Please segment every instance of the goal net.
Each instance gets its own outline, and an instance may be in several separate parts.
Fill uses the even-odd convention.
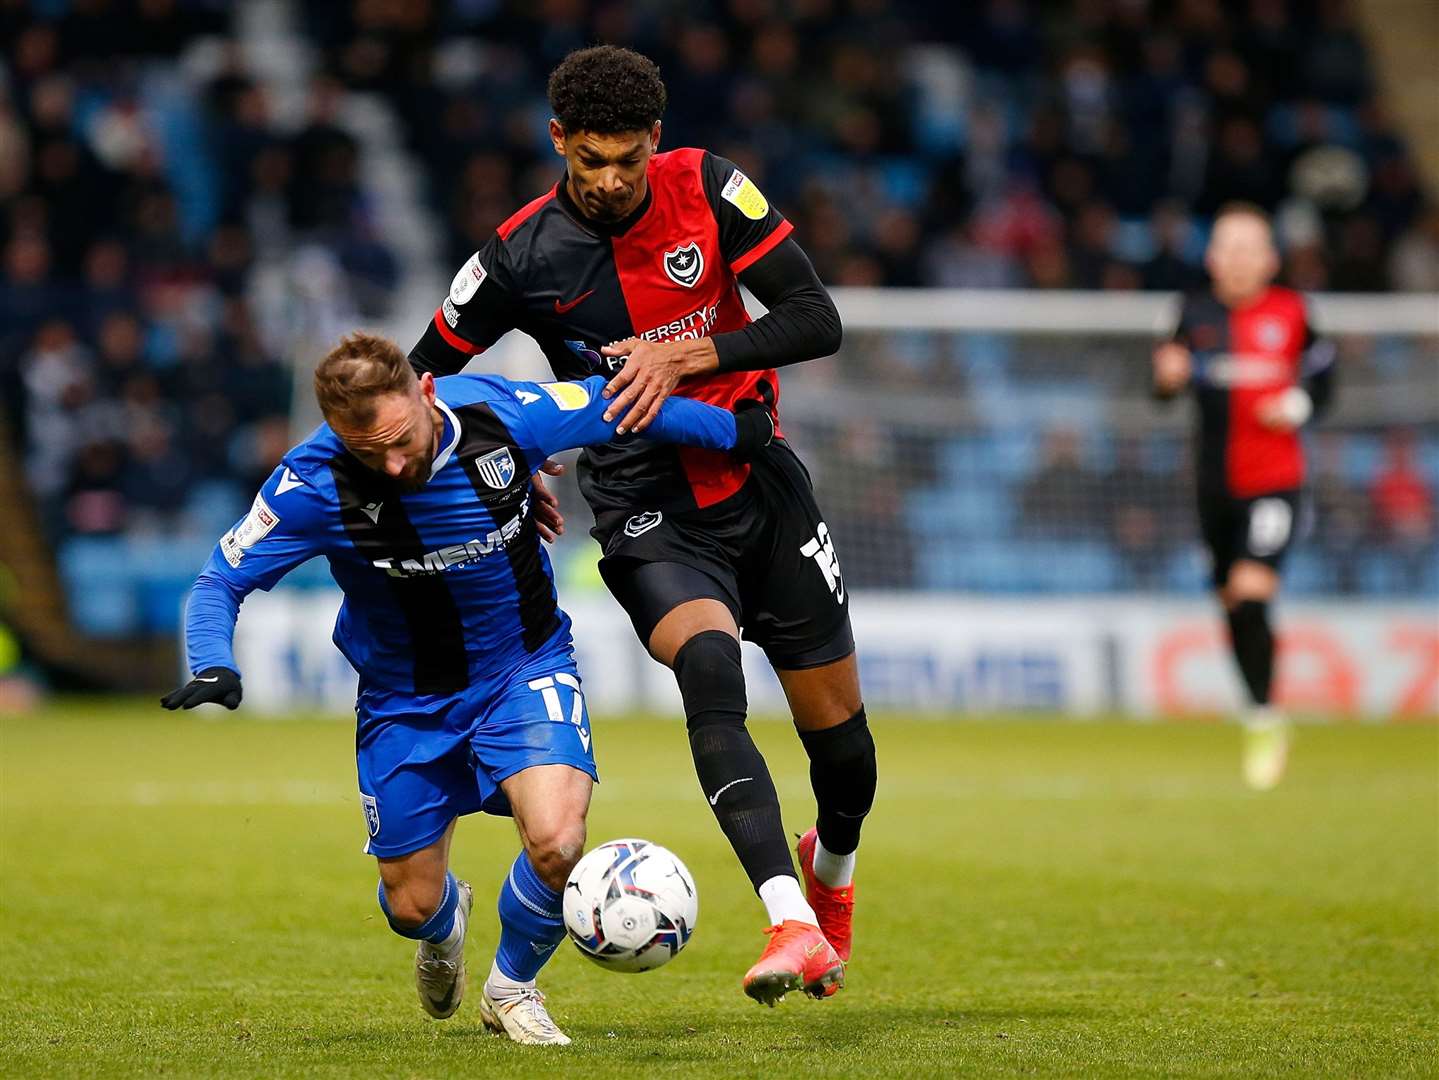
[[[784,429],[811,471],[849,583],[856,588],[1012,594],[1193,593],[1206,589],[1208,569],[1197,539],[1193,491],[1192,402],[1157,403],[1149,395],[1149,349],[1174,319],[1175,299],[1152,294],[835,290],[847,330],[839,356],[782,372]],[[1324,295],[1312,300],[1312,318],[1339,351],[1335,407],[1307,434],[1310,469],[1308,504],[1286,573],[1286,589],[1302,595],[1414,596],[1439,594],[1433,499],[1439,487],[1439,296],[1351,297]],[[578,528],[556,553],[561,562],[593,560],[592,545]],[[588,521],[575,492],[567,492],[573,519]],[[511,354],[509,364],[532,373],[538,361]]]

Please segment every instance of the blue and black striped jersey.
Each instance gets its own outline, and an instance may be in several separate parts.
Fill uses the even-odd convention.
[[[192,591],[186,617],[186,652],[193,672],[220,665],[237,671],[231,643],[240,602],[253,589],[269,589],[294,567],[315,556],[324,556],[345,598],[334,629],[334,642],[368,685],[419,695],[447,695],[488,680],[501,679],[533,653],[551,643],[568,647],[569,620],[557,603],[551,567],[531,514],[532,474],[553,452],[615,440],[615,422],[605,422],[602,375],[579,382],[541,383],[511,381],[494,375],[457,375],[436,380],[436,405],[443,417],[443,434],[428,482],[417,491],[403,492],[391,479],[359,463],[326,424],[288,453],[258,493],[248,514],[221,538]],[[735,417],[727,410],[675,396],[666,402],[644,438],[724,451],[736,445]]]

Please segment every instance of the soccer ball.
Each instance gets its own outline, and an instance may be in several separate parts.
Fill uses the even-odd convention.
[[[639,972],[659,967],[673,958],[688,942],[697,920],[697,893],[692,876],[682,862],[666,848],[640,839],[620,839],[601,844],[584,856],[571,873],[563,893],[563,914],[568,933],[581,953],[602,966],[619,972]]]

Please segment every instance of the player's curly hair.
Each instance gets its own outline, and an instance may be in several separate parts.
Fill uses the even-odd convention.
[[[554,115],[567,133],[586,131],[598,134],[612,134],[650,129],[662,117],[667,101],[667,94],[657,66],[648,58],[632,50],[610,45],[600,45],[570,52],[551,74],[548,83],[548,97]]]

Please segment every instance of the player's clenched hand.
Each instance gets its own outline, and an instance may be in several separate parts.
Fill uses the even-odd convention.
[[[1193,366],[1191,352],[1181,344],[1170,342],[1159,346],[1153,353],[1153,373],[1155,389],[1162,395],[1170,396],[1178,393],[1186,387],[1191,379]]]
[[[630,338],[604,347],[601,351],[607,357],[627,357],[623,368],[606,385],[602,395],[611,401],[604,414],[606,423],[621,417],[616,434],[641,433],[649,426],[665,400],[683,377],[717,369],[718,358],[712,341],[705,337],[690,341],[659,343]]]
[[[557,497],[549,491],[542,478],[542,474],[557,476],[564,474],[564,466],[548,459],[532,477],[534,492],[533,514],[540,537],[548,543],[552,543],[565,532],[564,519],[560,511]]]
[[[164,708],[171,710],[183,708],[187,710],[204,703],[215,703],[224,705],[227,709],[234,710],[242,699],[241,676],[226,667],[214,666],[197,673],[191,681],[162,698],[161,703]]]

